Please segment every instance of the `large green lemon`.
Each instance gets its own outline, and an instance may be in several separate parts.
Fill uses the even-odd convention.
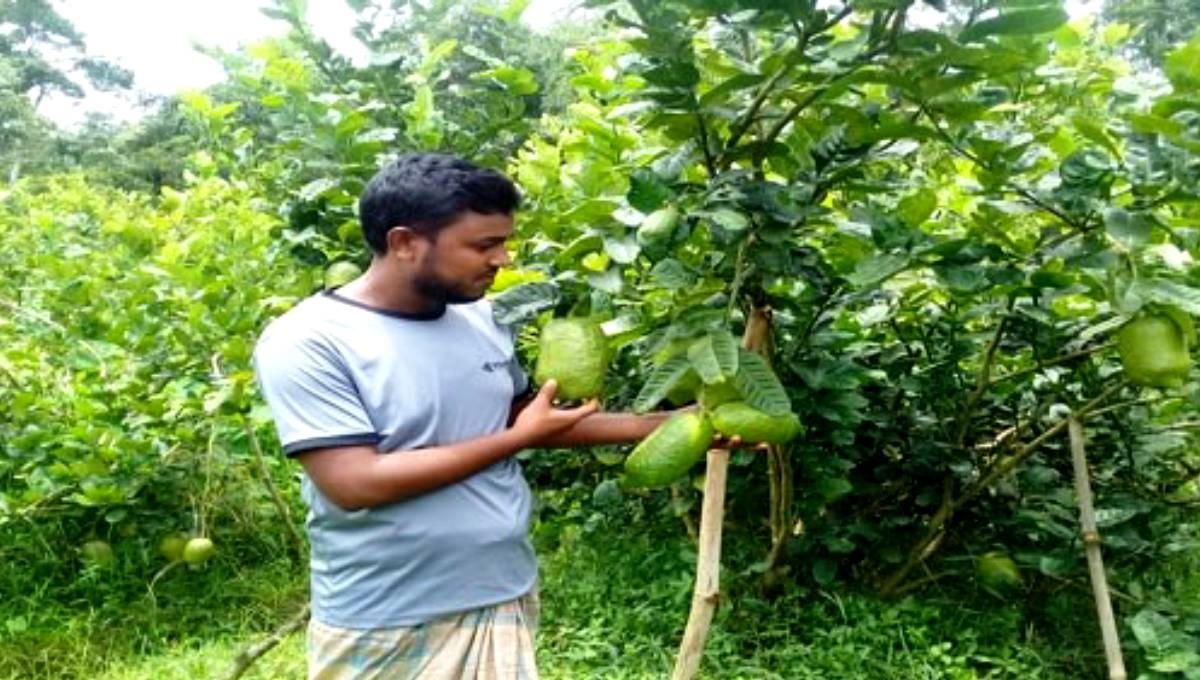
[[[215,552],[215,547],[212,541],[205,537],[195,537],[188,541],[183,552],[183,560],[190,565],[199,565],[209,560]]]
[[[993,551],[980,556],[976,561],[976,573],[982,584],[990,589],[1002,591],[1015,588],[1021,585],[1022,579],[1020,572],[1015,562],[1004,553]]]
[[[1176,387],[1182,384],[1190,371],[1191,359],[1184,331],[1167,315],[1147,314],[1125,325],[1118,333],[1117,346],[1126,375],[1132,382],[1142,385],[1158,387]]]
[[[601,396],[608,360],[608,350],[606,337],[597,323],[586,318],[553,319],[542,329],[534,376],[539,385],[551,379],[557,380],[557,396],[566,400],[586,399]]]
[[[670,243],[680,218],[680,211],[675,206],[668,206],[653,212],[642,222],[637,231],[636,236],[638,243],[644,248],[656,251]]]
[[[111,546],[108,542],[96,539],[85,542],[80,548],[80,552],[84,561],[92,565],[99,567],[106,567],[111,565],[114,560],[114,554]]]
[[[756,409],[741,401],[722,404],[712,411],[711,418],[714,429],[726,437],[738,436],[745,442],[781,444],[793,439],[801,431],[801,425],[798,417],[791,413],[775,416]]]
[[[673,415],[660,425],[635,448],[625,461],[625,483],[633,487],[659,487],[667,485],[686,474],[694,464],[702,458],[710,445],[713,434],[712,425],[703,413],[690,412]]]

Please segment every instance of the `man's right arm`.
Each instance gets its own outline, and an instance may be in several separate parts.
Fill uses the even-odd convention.
[[[538,442],[568,430],[597,409],[595,401],[573,409],[555,409],[552,403],[556,387],[554,381],[548,381],[510,427],[497,433],[448,445],[381,454],[372,446],[349,446],[309,450],[297,456],[311,479],[327,498],[344,509],[352,510],[388,504],[460,481]]]

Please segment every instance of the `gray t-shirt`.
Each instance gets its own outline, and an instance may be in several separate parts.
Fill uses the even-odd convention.
[[[449,306],[437,317],[417,317],[371,308],[328,292],[310,297],[271,323],[261,336],[254,353],[255,370],[285,450],[290,455],[317,448],[369,444],[385,455],[405,455],[404,451],[455,443],[504,430],[513,398],[527,390],[527,380],[515,359],[511,332],[495,323],[487,301]],[[526,594],[536,585],[537,563],[528,535],[532,495],[516,460],[508,458],[460,482],[389,505],[347,512],[326,498],[305,474],[301,492],[309,508],[307,522],[311,545],[311,594],[315,619],[332,626],[361,629],[416,625],[445,615],[497,604]]]

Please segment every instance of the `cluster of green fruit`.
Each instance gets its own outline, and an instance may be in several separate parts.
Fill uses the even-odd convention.
[[[172,563],[181,562],[194,566],[198,566],[208,561],[215,552],[215,547],[210,538],[200,536],[192,537],[183,533],[177,533],[164,536],[158,545],[159,553]],[[94,539],[82,544],[79,549],[81,558],[86,564],[101,568],[107,568],[113,564],[115,557],[111,544],[104,540]]]
[[[801,432],[800,419],[793,413],[774,415],[759,410],[743,401],[725,401],[711,408],[702,400],[702,409],[673,414],[639,444],[626,459],[624,483],[631,487],[659,487],[668,485],[686,474],[701,459],[713,444],[714,436],[719,435],[728,440],[757,444],[784,444]]]
[[[198,566],[208,561],[215,552],[215,546],[210,538],[202,536],[190,537],[185,533],[169,534],[161,539],[159,546],[159,553],[172,563],[181,561],[192,566]]]
[[[717,434],[729,440],[755,444],[782,444],[794,438],[802,429],[798,417],[786,409],[766,412],[747,402],[736,381],[720,373],[719,367],[706,372],[713,378],[706,383],[698,372],[683,365],[666,396],[673,404],[682,405],[698,402],[699,409],[674,413],[636,447],[626,460],[624,483],[632,487],[658,487],[667,485],[686,474],[712,445]],[[586,399],[601,396],[610,355],[605,335],[598,324],[588,319],[568,318],[551,320],[541,331],[538,357],[534,378],[540,383],[553,379],[558,383],[558,396],[568,400]],[[723,336],[725,355],[736,357],[746,350],[727,349],[732,340]],[[771,373],[777,392],[783,393]]]

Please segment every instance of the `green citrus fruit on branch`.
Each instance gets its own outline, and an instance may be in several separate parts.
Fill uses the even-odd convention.
[[[1006,590],[1020,586],[1022,582],[1021,574],[1015,562],[1004,553],[994,551],[982,555],[977,559],[975,564],[977,577],[983,585],[994,590]]]
[[[80,548],[80,552],[84,561],[90,564],[100,567],[106,567],[112,564],[114,560],[114,554],[111,546],[108,542],[96,539],[85,542]]]
[[[713,435],[712,426],[705,414],[694,412],[673,415],[661,424],[635,448],[625,461],[625,484],[634,487],[659,487],[667,485],[686,474],[694,464],[702,458],[708,449]]]
[[[190,565],[199,565],[209,560],[215,552],[215,547],[212,541],[205,537],[195,537],[188,541],[183,552],[183,560]]]
[[[591,320],[579,318],[550,320],[541,331],[534,377],[540,385],[553,378],[557,383],[557,397],[566,400],[586,399],[601,396],[609,355],[607,340],[599,324]]]
[[[187,534],[177,533],[167,535],[162,538],[159,544],[159,553],[170,562],[176,562],[182,560],[188,540]]]
[[[668,206],[652,212],[642,223],[639,227],[636,234],[637,241],[643,248],[656,249],[669,243],[680,220],[680,212],[675,206]]]
[[[715,430],[726,437],[740,437],[744,442],[782,444],[794,438],[801,431],[801,425],[798,417],[793,413],[777,416],[762,412],[743,402],[738,401],[721,404],[712,411],[711,418]]]
[[[1137,384],[1156,387],[1177,387],[1183,384],[1190,371],[1191,363],[1187,338],[1183,329],[1169,316],[1162,314],[1146,314],[1123,326],[1117,336],[1117,348],[1126,374],[1131,381]]]

